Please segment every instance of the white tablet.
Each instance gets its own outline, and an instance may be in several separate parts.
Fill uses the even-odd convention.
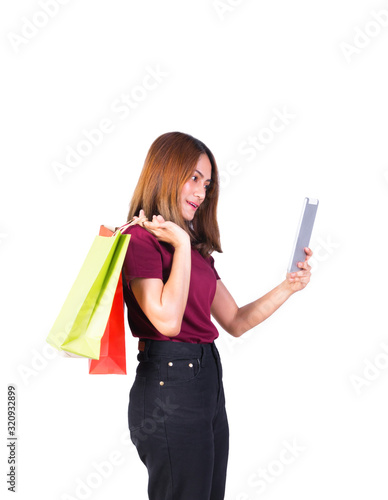
[[[298,262],[304,262],[306,255],[304,251],[304,247],[309,247],[309,244],[313,228],[315,218],[318,206],[319,200],[306,197],[303,203],[303,207],[292,252],[287,272],[295,272],[301,270],[297,265]]]

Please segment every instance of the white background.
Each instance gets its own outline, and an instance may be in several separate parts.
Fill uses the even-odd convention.
[[[240,307],[258,298],[283,281],[304,196],[321,200],[310,245],[314,252],[312,280],[304,290],[293,295],[273,316],[236,341],[220,328],[217,343],[222,358],[230,429],[230,452],[226,500],[362,498],[386,499],[388,390],[387,271],[386,215],[388,206],[387,116],[388,1],[368,0],[222,1],[201,0],[129,1],[75,0],[56,4],[58,11],[45,21],[41,14],[47,1],[20,0],[1,4],[1,196],[0,231],[2,348],[1,429],[2,491],[7,491],[6,406],[7,384],[16,384],[18,402],[17,491],[20,499],[146,499],[147,473],[129,439],[127,424],[128,397],[136,365],[137,343],[127,331],[127,375],[89,376],[87,360],[62,358],[44,342],[101,224],[118,225],[125,223],[130,200],[150,144],[164,132],[181,131],[199,138],[213,151],[223,177],[218,213],[223,254],[213,253],[217,270]],[[64,162],[69,147],[75,148],[85,138],[82,131],[95,129],[103,118],[110,118],[113,131],[61,177],[54,171],[53,162]],[[165,75],[124,118],[110,108],[115,101],[141,84],[150,66]],[[249,162],[239,146],[251,136],[270,138],[268,127],[276,113],[285,111],[293,117]],[[117,461],[104,474],[96,472],[96,465],[113,459]],[[267,480],[258,481],[260,469],[266,470]],[[32,19],[42,27],[26,29]],[[238,165],[240,171],[231,172],[231,161]],[[293,456],[285,443],[298,449]],[[21,42],[22,32],[31,34]]]

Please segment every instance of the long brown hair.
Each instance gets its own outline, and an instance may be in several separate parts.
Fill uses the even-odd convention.
[[[192,246],[198,250],[202,256],[206,257],[214,251],[222,253],[219,230],[217,219],[217,208],[219,193],[219,177],[218,168],[214,156],[204,143],[190,135],[179,132],[169,132],[158,137],[152,144],[149,150],[136,187],[131,200],[127,221],[131,220],[134,215],[139,215],[139,210],[143,209],[148,220],[152,220],[152,216],[160,214],[166,220],[172,221],[187,231],[190,237]],[[191,177],[201,154],[207,154],[212,167],[211,180],[204,200],[198,209],[192,221],[188,221],[183,218],[179,202],[182,187]]]

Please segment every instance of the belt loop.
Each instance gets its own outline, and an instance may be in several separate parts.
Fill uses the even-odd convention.
[[[150,339],[146,339],[145,341],[145,345],[144,354],[146,362],[148,359],[149,361],[149,350],[151,346],[152,341]]]
[[[149,339],[140,339],[138,343],[138,347],[139,351],[137,358],[140,361],[147,361],[149,358],[148,353],[151,343]]]

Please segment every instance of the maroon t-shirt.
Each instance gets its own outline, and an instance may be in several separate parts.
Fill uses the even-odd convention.
[[[125,280],[124,287],[124,298],[128,311],[128,322],[134,337],[160,340],[177,341],[193,343],[210,343],[220,335],[210,318],[210,308],[216,291],[217,281],[220,277],[214,267],[214,260],[211,255],[206,259],[195,249],[191,248],[191,276],[187,303],[182,322],[180,334],[171,338],[161,334],[152,324],[141,309],[131,289],[130,282],[133,278],[139,277],[148,278],[159,278],[166,284],[170,274],[173,256],[175,248],[170,244],[160,241],[144,228],[138,225],[134,225],[125,229],[122,233],[131,235],[123,267]]]

